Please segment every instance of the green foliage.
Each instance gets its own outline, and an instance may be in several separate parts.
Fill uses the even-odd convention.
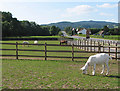
[[[72,32],[72,27],[68,26],[70,27],[65,27],[64,32],[65,30],[67,34],[68,33],[70,35],[74,34]]]
[[[49,32],[50,30],[50,35],[58,35],[59,31],[61,31],[61,29],[55,26],[51,26]]]
[[[107,35],[120,35],[120,29],[116,28],[109,28],[106,26],[104,26],[103,31],[104,29],[104,34]],[[99,32],[103,29],[91,28],[90,27],[91,33],[91,35],[95,34],[99,34]]]
[[[66,31],[67,32],[72,30],[72,27],[65,27],[64,31]]]
[[[18,36],[19,35],[21,30],[22,30],[22,28],[19,21],[15,18],[12,18],[12,14],[8,12],[2,12],[2,35],[3,37],[10,36]]]
[[[61,29],[65,29],[63,30],[65,31],[70,35],[77,34],[76,31],[72,31],[72,27],[77,28],[77,27],[92,28],[91,30],[92,34],[94,34],[100,31],[100,27],[101,29],[103,28],[105,32],[105,34],[111,34],[113,35],[120,34],[120,29],[116,29],[112,30],[114,29],[110,26],[116,25],[117,27],[117,24],[115,23],[102,22],[98,21],[86,21],[85,23],[85,21],[73,23],[69,22],[62,22],[58,23],[50,24],[50,26],[46,25],[46,26],[39,25],[34,22],[24,21],[20,21],[16,19],[18,18],[13,18],[11,13],[9,12],[2,12],[2,37],[13,37],[20,36],[18,37],[25,36],[45,36],[54,35],[58,35],[59,31],[61,31]],[[105,25],[109,25],[109,29],[107,26]]]
[[[58,34],[60,36],[62,36],[63,34],[60,30]]]
[[[117,25],[119,24],[110,22],[100,21],[81,21],[79,22],[62,22],[47,24],[50,26],[57,26],[61,29],[64,30],[65,27],[69,27],[70,26],[75,28],[79,27],[84,28],[93,28],[102,29],[104,26],[109,25],[109,28],[114,28],[114,26],[119,26]]]
[[[24,36],[45,36],[54,35],[58,35],[58,32],[61,30],[57,27],[53,26],[52,27],[48,26],[41,26],[37,24],[34,22],[30,22],[26,20],[27,21],[20,21],[16,19],[18,18],[13,18],[11,13],[9,12],[2,12],[2,37],[10,37],[21,36],[19,37]]]
[[[104,26],[103,31],[104,29],[104,34],[108,34],[109,28],[106,26]]]
[[[94,28],[90,28],[91,34],[95,34],[98,33],[101,29]]]

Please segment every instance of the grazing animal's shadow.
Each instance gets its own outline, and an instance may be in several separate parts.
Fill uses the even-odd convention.
[[[116,78],[120,78],[120,76],[109,75],[111,76],[106,76],[104,77]]]
[[[104,77],[115,78],[120,78],[120,76],[110,75],[106,76],[108,75],[91,75],[87,74],[85,75],[93,76],[97,76]]]

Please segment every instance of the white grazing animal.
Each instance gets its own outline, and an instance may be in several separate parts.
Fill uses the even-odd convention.
[[[23,41],[23,46],[27,45],[28,44],[29,44],[29,42],[27,41]],[[29,46],[29,45],[28,45],[28,46]]]
[[[103,67],[103,69],[101,73],[102,75],[104,73],[105,65],[105,63],[107,67],[107,71],[106,75],[108,75],[109,71],[108,62],[110,58],[112,61],[112,56],[111,58],[108,54],[104,53],[98,53],[100,54],[93,55],[89,57],[87,62],[86,63],[81,69],[83,72],[83,74],[86,74],[87,73],[87,69],[89,65],[95,66],[94,67],[92,74],[93,75],[95,75],[95,72],[96,64],[101,64]]]
[[[35,39],[34,44],[38,44],[38,41],[36,40]]]

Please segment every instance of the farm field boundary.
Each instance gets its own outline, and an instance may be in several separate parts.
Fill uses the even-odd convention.
[[[45,48],[41,49],[21,49],[17,46],[22,45],[24,44],[20,43],[16,42],[17,43],[0,43],[0,44],[5,45],[15,45],[15,48],[10,49],[8,48],[4,48],[0,49],[0,50],[5,51],[15,51],[15,54],[13,55],[14,54],[10,55],[5,55],[7,54],[3,55],[4,54],[0,55],[0,56],[5,57],[16,57],[16,59],[19,59],[19,57],[35,57],[44,58],[44,60],[47,60],[49,58],[70,58],[73,62],[75,58],[76,59],[86,59],[89,57],[79,56],[75,56],[75,53],[102,53],[115,54],[115,57],[112,57],[113,59],[120,60],[120,57],[119,59],[118,54],[120,54],[120,52],[118,52],[118,48],[120,48],[120,47],[116,46],[104,46],[99,44],[97,45],[84,45],[86,44],[78,45],[73,45],[75,44],[70,45],[66,45],[52,44],[46,44],[48,43],[42,44],[28,44],[25,46],[29,45],[42,46]],[[25,55],[27,54],[22,55],[18,53],[21,51],[25,51],[24,52],[26,51],[30,52],[30,51],[34,52],[33,51],[38,52],[42,52],[45,54],[43,55],[34,55],[30,54],[32,55]],[[46,48],[51,46],[53,47],[58,46],[67,47],[71,47],[71,50],[57,50],[59,49],[55,50],[49,50]],[[49,55],[47,54],[52,52],[59,53],[69,53],[72,55],[70,56],[65,56],[67,55],[63,56]],[[86,48],[91,48],[91,49],[90,51],[86,50],[88,51],[84,50],[75,50],[75,48],[83,48],[88,49]],[[107,51],[103,51],[100,49],[107,47],[109,48],[109,49],[108,53]],[[110,52],[111,47],[112,48],[114,48],[117,50],[114,52]],[[92,48],[97,48],[99,49],[95,51],[95,49],[93,52]]]

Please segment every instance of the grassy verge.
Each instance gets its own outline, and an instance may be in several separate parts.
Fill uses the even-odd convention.
[[[119,40],[120,36],[120,35],[104,35],[104,39],[102,36],[98,35],[90,35],[90,38],[98,38],[102,39],[115,40]],[[85,37],[87,36],[83,34],[81,34],[78,36]]]
[[[102,67],[97,65],[96,70],[96,75],[94,76],[91,75],[91,70],[88,71],[88,75],[83,75],[81,70],[80,69],[85,63],[85,61],[79,61],[81,62],[74,61],[76,62],[68,61],[50,61],[32,60],[4,60],[6,59],[2,60],[2,67],[3,65],[2,71],[3,89],[7,88],[8,89],[118,89],[118,65],[117,61],[114,60],[110,61],[109,68],[110,66],[110,73],[108,76],[102,75],[100,75],[101,68]],[[91,67],[88,68],[91,69]]]
[[[105,35],[104,38],[102,36],[98,35],[92,35],[89,37],[96,38],[106,39],[115,40],[119,40],[120,36],[120,35]]]

